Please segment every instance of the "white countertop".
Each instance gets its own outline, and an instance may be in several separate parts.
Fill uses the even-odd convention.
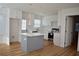
[[[44,34],[38,33],[21,33],[21,35],[32,36],[39,36]]]

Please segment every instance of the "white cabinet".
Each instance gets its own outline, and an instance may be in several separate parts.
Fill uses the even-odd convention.
[[[54,45],[59,46],[60,39],[60,35],[59,32],[55,32],[54,35],[54,40],[53,38]]]

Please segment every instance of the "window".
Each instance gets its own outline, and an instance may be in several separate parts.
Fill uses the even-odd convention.
[[[34,22],[34,27],[40,27],[41,21],[37,19],[35,19]]]
[[[22,21],[22,30],[26,30],[26,20],[24,18]]]

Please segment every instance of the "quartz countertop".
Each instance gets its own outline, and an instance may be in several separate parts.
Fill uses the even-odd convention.
[[[40,36],[44,34],[39,33],[21,33],[21,35],[32,36]]]

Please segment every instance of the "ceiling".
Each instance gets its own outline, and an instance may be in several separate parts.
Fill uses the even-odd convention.
[[[48,14],[46,15],[55,14],[59,11],[58,10],[66,8],[79,7],[79,3],[0,3],[0,7],[5,7],[18,9],[23,11],[36,13],[43,14]]]

